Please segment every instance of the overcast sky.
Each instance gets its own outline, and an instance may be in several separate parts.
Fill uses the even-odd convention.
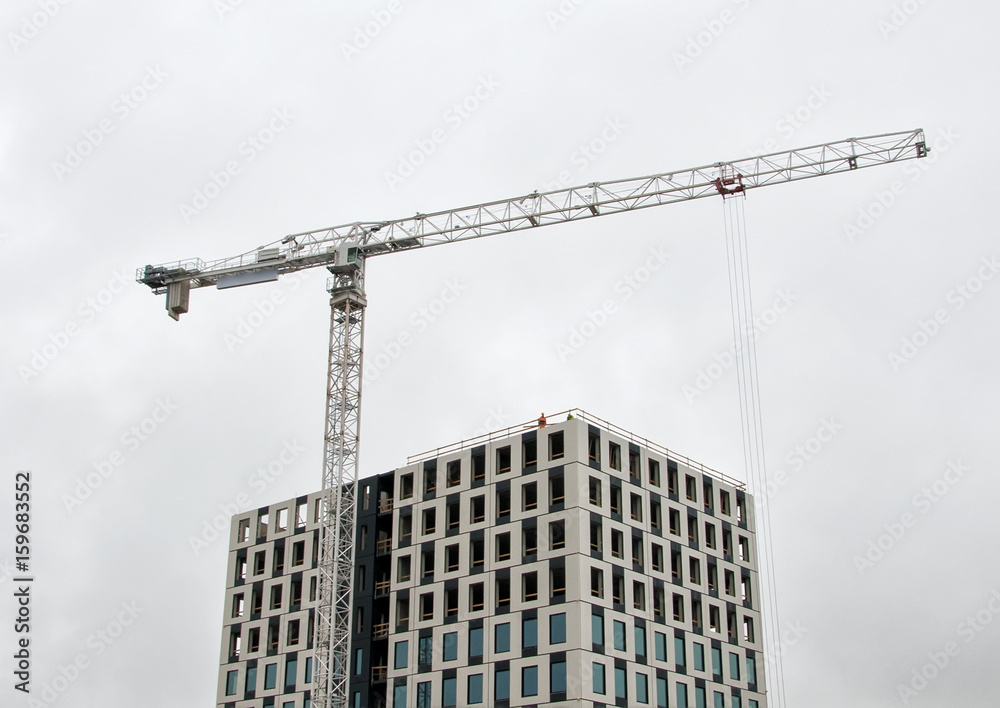
[[[997,7],[989,2],[920,0],[605,2],[579,0],[343,3],[212,0],[132,3],[11,0],[4,5],[0,116],[0,277],[2,291],[0,557],[0,704],[30,705],[12,689],[14,475],[30,469],[32,485],[33,680],[37,696],[63,672],[57,706],[201,706],[215,703],[227,544],[205,530],[241,498],[261,506],[320,488],[328,303],[323,270],[235,291],[197,290],[179,324],[135,277],[136,268],[180,259],[229,257],[292,233],[355,221],[398,218],[569,185],[645,175],[862,135],[925,128],[931,158],[750,192],[746,204],[758,338],[763,428],[773,489],[771,515],[790,707],[996,706],[1000,629],[1000,566],[997,562],[998,308],[1000,255],[996,223]],[[732,339],[721,199],[701,201],[376,259],[369,262],[366,355],[381,364],[364,381],[362,475],[389,471],[423,450],[575,405],[739,478],[744,474],[735,370],[725,364]],[[582,341],[570,337],[609,298],[616,312]],[[273,482],[253,476],[288,448],[295,458]],[[626,299],[619,283],[638,274],[653,253],[658,268]]]

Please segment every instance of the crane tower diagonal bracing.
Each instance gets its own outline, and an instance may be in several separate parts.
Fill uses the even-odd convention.
[[[316,632],[316,670],[313,685],[314,705],[318,708],[347,708],[356,514],[355,491],[358,470],[365,293],[364,266],[369,257],[642,209],[712,196],[740,194],[756,188],[925,157],[928,152],[922,129],[850,139],[756,157],[630,179],[598,183],[518,197],[394,220],[361,222],[289,235],[264,247],[213,262],[191,259],[139,269],[136,279],[166,297],[168,314],[176,320],[188,310],[190,290],[214,285],[222,289],[277,280],[281,275],[313,267],[327,267],[333,276],[329,284],[331,312],[324,450],[322,529]]]

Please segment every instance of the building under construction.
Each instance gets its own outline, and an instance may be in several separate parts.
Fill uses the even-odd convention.
[[[406,467],[358,481],[349,702],[352,707],[547,706],[666,706],[682,708],[765,708],[766,698],[753,499],[741,483],[579,410],[418,455]],[[221,708],[310,708],[322,495],[317,493],[240,514],[232,519],[217,704]]]

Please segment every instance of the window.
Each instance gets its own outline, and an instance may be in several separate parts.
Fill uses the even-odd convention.
[[[668,494],[673,495],[677,495],[678,483],[678,474],[676,464],[668,460]]]
[[[725,589],[726,594],[733,596],[735,595],[735,576],[734,572],[730,570],[726,570],[724,573]]]
[[[292,559],[292,565],[297,566],[304,563],[304,559],[305,541],[299,541],[293,544]]]
[[[659,462],[653,459],[648,459],[648,475],[649,483],[653,486],[660,487],[660,469]]]
[[[589,502],[594,505],[599,507],[602,503],[602,485],[600,479],[593,477],[589,477]]]
[[[484,539],[473,539],[470,544],[470,549],[471,565],[474,567],[483,565],[485,561],[485,543]]]
[[[481,704],[483,701],[483,673],[469,675],[467,681],[467,699],[469,704]]]
[[[531,439],[522,441],[522,449],[523,467],[528,467],[537,465],[537,439]]]
[[[501,653],[510,651],[510,623],[502,623],[496,625],[494,629],[494,652]]]
[[[749,562],[750,559],[749,542],[747,538],[743,536],[739,536],[739,560]]]
[[[400,499],[408,499],[413,497],[413,474],[411,473],[400,476]]]
[[[397,599],[396,608],[396,621],[397,627],[406,623],[409,621],[409,602],[408,598]]]
[[[744,574],[741,578],[741,597],[743,602],[746,603],[751,602],[751,590],[750,577]]]
[[[430,636],[424,636],[418,638],[418,665],[430,665],[433,660],[433,638]]]
[[[433,593],[427,593],[420,596],[421,620],[428,620],[433,619],[434,611],[434,598]]]
[[[411,556],[407,555],[398,557],[397,566],[397,582],[406,582],[410,580],[411,574]]]
[[[549,530],[550,550],[560,549],[565,547],[565,531],[564,522],[561,520],[549,522]]]
[[[612,573],[612,598],[614,603],[619,604],[624,604],[624,589],[625,585],[624,576]]]
[[[448,504],[446,507],[446,523],[448,529],[457,529],[460,525],[460,503],[456,501]]]
[[[661,506],[659,502],[651,500],[650,503],[650,524],[653,529],[662,529],[662,519]]]
[[[472,464],[472,477],[474,481],[485,479],[485,453],[480,453],[478,454],[473,454],[471,458]]]
[[[249,630],[248,641],[248,652],[256,652],[259,650],[260,638],[260,627],[254,627]]]
[[[511,453],[510,446],[504,446],[496,450],[496,466],[498,474],[509,472],[511,468]]]
[[[708,548],[712,549],[716,549],[716,529],[713,523],[707,522],[705,524],[705,543]]]
[[[412,536],[412,514],[401,514],[399,517],[399,537],[401,543],[409,543]]]
[[[719,677],[718,680],[721,680],[722,672],[722,655],[721,648],[717,647],[712,647],[711,651],[712,663],[712,672],[714,676]]]
[[[627,688],[627,673],[625,669],[616,667],[615,670],[615,695],[616,699],[627,699],[628,695]]]
[[[732,536],[730,531],[723,529],[722,537],[723,541],[723,552],[724,556],[732,557]]]
[[[268,690],[276,688],[277,678],[277,663],[273,663],[265,666],[265,672],[264,689]]]
[[[522,688],[522,696],[534,696],[538,695],[538,674],[537,665],[522,667],[522,674],[521,678]]]
[[[594,693],[602,695],[606,694],[605,667],[603,663],[594,662],[592,666],[592,689]]]
[[[424,495],[433,494],[436,490],[437,472],[436,467],[429,467],[424,469]]]
[[[286,664],[284,682],[286,690],[294,687],[296,683],[297,669],[297,659],[287,659]],[[359,649],[358,661],[359,667],[358,674],[360,674],[360,651]]]
[[[696,708],[706,708],[706,691],[704,687],[700,686],[696,686],[695,689],[696,704]]]
[[[685,646],[684,639],[677,637],[676,636],[674,641],[675,647],[674,652],[675,658],[675,662],[678,667],[684,667],[686,663]]]
[[[511,504],[510,489],[500,489],[496,491],[497,517],[499,518],[510,515],[511,511]]]
[[[450,632],[443,635],[443,661],[455,661],[458,657],[458,632]]]
[[[244,612],[244,593],[240,593],[233,596],[232,615],[233,618],[237,618],[242,616]]]
[[[537,508],[537,484],[533,482],[522,485],[522,505],[524,511],[532,510]]]
[[[588,438],[588,457],[590,461],[599,465],[600,463],[600,436],[596,433],[589,433]]]
[[[710,631],[717,634],[721,632],[721,627],[720,610],[717,606],[709,605],[709,627]]]
[[[454,616],[458,614],[459,597],[458,596],[458,588],[445,589],[445,616]]]
[[[730,678],[733,680],[740,680],[740,656],[734,653],[729,653],[730,673]]]
[[[680,535],[680,515],[678,510],[674,509],[669,509],[669,533],[676,535]]]
[[[591,568],[591,593],[593,597],[604,598],[603,572],[601,569],[595,568]]]
[[[630,476],[637,484],[641,482],[640,478],[641,474],[640,469],[641,466],[640,461],[640,452],[629,449],[629,470]]]
[[[238,522],[237,540],[238,543],[246,542],[249,540],[250,518],[242,519]]]
[[[634,628],[635,650],[636,655],[644,658],[646,655],[646,631],[645,627],[637,626]]]
[[[254,554],[254,575],[264,574],[266,567],[266,551],[260,551]]]
[[[743,524],[746,520],[746,507],[745,498],[741,497],[737,494],[737,500],[736,504],[737,508],[737,517],[738,523]]]
[[[611,535],[611,553],[614,558],[623,558],[623,547],[624,543],[623,538],[623,532],[612,528]]]
[[[430,579],[434,577],[435,561],[435,555],[433,547],[421,553],[421,566],[422,578]]]
[[[510,560],[510,532],[498,534],[496,537],[496,560],[499,561]]]
[[[626,651],[626,627],[625,623],[614,619],[613,624],[613,641],[614,649],[620,651]]]
[[[537,553],[537,529],[533,526],[522,529],[523,552],[525,556],[533,555]]]
[[[262,538],[266,537],[268,532],[268,526],[269,520],[267,512],[260,514],[259,513],[257,527],[257,537]]]
[[[502,670],[498,669],[495,673],[495,700],[509,700],[510,696],[509,677],[509,670]]]
[[[757,682],[756,664],[754,656],[746,656],[747,676],[747,682],[750,684],[756,684]]]
[[[566,593],[566,574],[565,567],[558,566],[550,568],[550,594],[551,598],[563,597]]]
[[[604,644],[604,619],[602,615],[592,614],[592,643],[596,645],[603,646]]]
[[[609,442],[609,465],[612,469],[620,471],[621,469],[621,447],[617,443]]]
[[[277,511],[276,518],[276,531],[287,531],[288,512],[288,508],[283,508]]]
[[[693,516],[689,516],[687,520],[688,530],[688,540],[690,545],[697,546],[698,540],[698,527],[697,518]]]
[[[422,516],[422,534],[430,534],[435,532],[436,526],[436,509],[432,508],[430,509],[424,509]]]
[[[662,588],[658,588],[654,586],[653,593],[653,605],[654,615],[658,617],[664,616],[665,612],[664,605],[665,607],[665,590]]]
[[[537,647],[537,618],[522,618],[522,648],[526,649]]]
[[[549,690],[553,693],[562,692],[566,692],[566,661],[555,661],[550,664]]]
[[[448,463],[446,469],[446,486],[450,488],[461,484],[461,464],[460,460],[455,460]]]
[[[725,708],[725,698],[723,692],[714,692],[714,708]]]
[[[485,495],[477,495],[479,496],[472,497],[470,509],[471,513],[471,523],[477,523],[485,521]]]
[[[730,496],[729,492],[722,490],[720,493],[720,509],[722,514],[727,516],[731,515]]]
[[[421,682],[417,684],[417,697],[416,704],[417,708],[431,708],[431,696],[432,684],[428,680],[427,682]]]
[[[646,606],[645,597],[645,588],[644,583],[637,581],[633,581],[633,605],[636,610],[644,611]]]
[[[453,707],[457,705],[457,678],[445,678],[442,682],[442,706],[445,708]]]
[[[238,679],[238,670],[231,670],[227,672],[226,689],[226,695],[229,696],[235,695],[237,691]]]
[[[480,627],[469,629],[469,654],[470,658],[479,657],[483,657],[484,639],[484,629]]]
[[[394,687],[393,694],[393,706],[406,706],[407,702],[407,689],[406,684],[402,684]]]
[[[564,500],[564,477],[560,474],[549,478],[550,496],[550,505],[561,504]]]
[[[705,662],[704,647],[701,643],[693,642],[693,658],[694,670],[699,671],[705,671]]]
[[[656,699],[658,708],[666,708],[668,704],[667,694],[668,696],[668,682],[666,678],[662,677],[657,677],[657,683],[656,685],[657,695]]]
[[[643,542],[641,536],[632,536],[632,561],[634,565],[641,566],[644,564]]]
[[[746,642],[752,643],[755,641],[754,636],[754,630],[753,619],[750,617],[744,617],[743,622],[743,637]]]
[[[654,651],[656,660],[665,662],[667,659],[667,638],[665,634],[660,632],[654,632]]]
[[[552,644],[566,643],[566,613],[550,614],[549,621],[549,643]]]
[[[451,572],[459,570],[459,544],[452,544],[445,547],[446,572]]]
[[[257,667],[248,666],[246,671],[245,686],[245,693],[252,693],[256,691]]]
[[[288,621],[286,637],[286,646],[293,646],[299,644],[300,626],[300,621],[299,619]]]
[[[278,575],[282,574],[284,567],[284,546],[275,546],[273,553],[273,575]],[[367,526],[362,526],[362,548],[365,548],[367,541]]]
[[[685,475],[685,490],[686,498],[691,501],[696,501],[697,491],[696,482],[695,478],[689,475]]]
[[[405,669],[408,665],[408,641],[405,640],[395,642],[394,653],[394,669]]]
[[[558,432],[552,433],[548,436],[548,450],[549,460],[561,459],[564,455],[564,434],[562,430]]]
[[[648,678],[646,674],[640,673],[636,673],[636,700],[641,704],[648,704]]]
[[[470,606],[469,608],[472,612],[484,610],[484,583],[480,582],[469,585],[470,597]]]
[[[274,585],[271,589],[270,609],[280,609],[282,602],[282,585]]]
[[[713,508],[714,490],[711,481],[707,480],[703,480],[703,499],[705,511],[710,514],[713,513]]]
[[[677,708],[688,708],[688,688],[686,684],[680,683],[678,682],[676,686],[676,702]]]
[[[601,521],[592,521],[590,524],[590,542],[591,550],[598,553],[602,552],[603,548],[603,529]]]
[[[653,570],[662,573],[664,569],[663,548],[660,544],[653,543],[651,546],[651,562]]]
[[[523,600],[526,602],[536,600],[538,596],[538,591],[537,572],[528,572],[523,574],[522,579]]]
[[[612,514],[621,515],[622,501],[622,492],[621,487],[612,484],[610,488],[610,509]]]
[[[247,562],[246,558],[238,558],[236,566],[236,579],[237,581],[246,579],[247,567]]]
[[[675,621],[684,621],[684,596],[677,594],[673,594],[673,617]]]
[[[689,573],[690,583],[696,585],[701,585],[700,559],[693,557],[689,559]]]

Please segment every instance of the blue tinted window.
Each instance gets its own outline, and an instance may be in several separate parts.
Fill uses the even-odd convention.
[[[394,669],[400,669],[407,668],[408,662],[408,641],[404,640],[395,642]]]
[[[431,708],[431,682],[422,682],[417,684],[417,708]]]
[[[255,667],[247,667],[246,675],[245,688],[245,692],[253,692],[256,690],[257,668]]]
[[[640,704],[648,704],[648,678],[645,674],[639,673],[636,676],[636,699]]]
[[[729,654],[730,662],[730,677],[734,680],[740,680],[740,660],[739,655],[732,653]]]
[[[458,638],[457,631],[444,634],[443,639],[443,661],[452,661],[457,660]]]
[[[603,645],[604,643],[604,624],[603,617],[599,615],[593,614],[592,617],[592,644]]]
[[[714,692],[714,708],[725,708],[725,703],[724,694],[720,692]]]
[[[665,634],[658,632],[654,632],[655,654],[655,658],[660,661],[667,661],[667,638]]]
[[[297,670],[297,659],[290,659],[286,661],[285,680],[285,684],[286,688],[294,688],[296,682]]]
[[[646,632],[645,628],[636,626],[634,630],[635,638],[635,652],[637,656],[645,657],[646,653]]]
[[[550,635],[549,640],[550,644],[566,643],[566,617],[565,613],[550,615],[549,622],[549,631]]]
[[[712,647],[712,670],[714,675],[721,676],[722,672],[722,653],[720,648]]]
[[[675,637],[675,661],[678,666],[684,666],[686,663],[684,639]]]
[[[688,689],[686,684],[678,683],[677,682],[676,687],[677,708],[688,708]]]
[[[624,622],[615,620],[613,623],[613,640],[615,649],[621,651],[626,651],[626,627]]]
[[[705,688],[696,686],[695,690],[696,696],[696,708],[706,708],[706,693]]]
[[[445,708],[449,708],[457,705],[457,678],[445,678],[442,683],[442,704]]]
[[[747,682],[753,684],[757,684],[757,678],[756,669],[755,658],[749,655],[746,660],[747,670]]]
[[[593,692],[599,694],[604,695],[606,691],[605,666],[600,663],[594,662],[592,668],[592,674]]]
[[[407,686],[403,684],[394,687],[393,698],[393,704],[394,708],[405,708],[407,700]]]
[[[525,618],[522,622],[522,646],[525,648],[537,647],[537,619],[531,618]]]
[[[668,704],[667,700],[668,684],[667,679],[665,678],[658,677],[656,685],[657,687],[657,708],[666,708]]]
[[[615,667],[615,693],[616,699],[627,699],[627,674],[625,669]]]
[[[538,694],[538,675],[537,666],[528,666],[522,668],[522,696],[534,696]]]
[[[497,670],[495,674],[495,699],[500,700],[506,700],[510,698],[509,681],[509,670]]]
[[[483,699],[483,674],[473,674],[468,676],[468,702],[471,704],[475,704],[482,703]]]
[[[550,692],[566,692],[566,662],[560,661],[554,662],[550,665]]]
[[[355,669],[355,675],[360,677],[363,673],[363,649],[359,648],[355,650],[355,659],[354,663]]]
[[[265,690],[276,688],[277,670],[277,663],[267,664],[265,668],[265,677],[264,686]]]
[[[469,632],[469,657],[481,657],[483,654],[483,638],[484,632],[482,628],[472,628]]]
[[[494,651],[498,653],[510,651],[510,627],[509,623],[497,624],[495,630],[495,634]]]
[[[732,708],[742,708],[741,701],[741,697],[738,695],[732,695]]]
[[[313,657],[307,657],[305,663],[305,668],[304,683],[308,684],[312,683],[312,675]]]
[[[418,664],[431,664],[433,659],[433,637],[420,637],[418,640]]]
[[[694,669],[698,671],[704,671],[705,665],[704,647],[701,643],[694,642],[693,645],[694,665]]]
[[[235,695],[237,691],[238,674],[238,670],[232,670],[227,672],[226,689],[226,695],[228,696]]]

